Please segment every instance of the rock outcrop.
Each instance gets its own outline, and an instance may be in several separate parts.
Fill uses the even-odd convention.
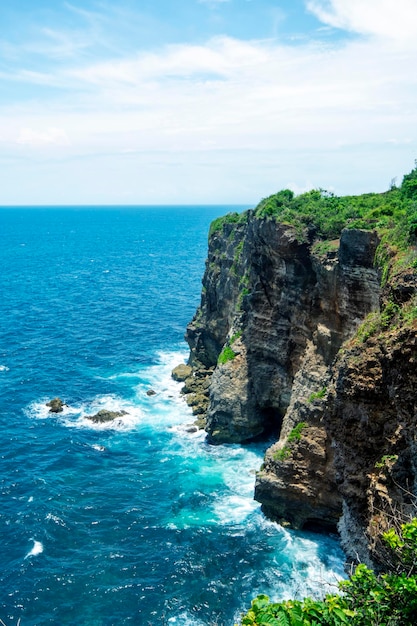
[[[335,463],[338,488],[344,502],[344,513],[340,526],[342,541],[347,553],[371,564],[383,563],[384,551],[380,539],[381,533],[416,515],[417,507],[417,438],[416,434],[417,412],[417,327],[415,323],[407,322],[400,327],[389,325],[385,331],[369,338],[366,343],[352,342],[339,356],[334,368],[334,377],[326,421],[326,427],[337,448]]]
[[[417,291],[414,271],[381,289],[381,273],[373,264],[380,240],[375,230],[346,229],[324,251],[314,243],[315,232],[306,230],[301,237],[295,228],[248,212],[237,219],[225,221],[211,234],[200,307],[187,329],[186,338],[189,345],[191,374],[185,379],[185,395],[206,418],[207,439],[214,444],[241,442],[274,436],[276,441],[268,450],[256,480],[255,496],[268,516],[298,528],[335,529],[341,517],[340,530],[348,555],[377,560],[370,533],[375,524],[383,525],[374,512],[382,507],[408,511],[414,502],[417,479],[415,435],[415,387],[416,325],[412,320],[405,329],[385,333],[383,341],[368,339],[352,341],[366,316],[378,315],[387,299],[398,301],[401,306],[414,298]]]
[[[49,412],[52,413],[58,413],[63,412],[63,408],[68,405],[66,405],[59,397],[56,397],[51,400],[46,403],[46,406],[50,407],[49,408]]]
[[[116,419],[124,416],[128,414],[125,410],[119,411],[111,411],[106,409],[102,409],[95,414],[90,416],[84,416],[90,420],[94,423],[104,423],[112,421]]]

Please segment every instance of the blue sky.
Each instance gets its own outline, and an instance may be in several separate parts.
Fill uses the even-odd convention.
[[[110,2],[106,0],[5,0],[0,6],[0,204],[129,204],[232,203],[255,204],[260,198],[287,186],[298,192],[321,186],[339,194],[386,190],[393,179],[411,170],[417,157],[417,0],[121,0]]]

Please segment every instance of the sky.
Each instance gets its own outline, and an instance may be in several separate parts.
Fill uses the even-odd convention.
[[[286,187],[298,193],[321,187],[340,195],[386,190],[414,167],[417,156],[417,0],[112,0],[0,0],[0,205],[165,204],[244,204],[252,207],[262,198]]]

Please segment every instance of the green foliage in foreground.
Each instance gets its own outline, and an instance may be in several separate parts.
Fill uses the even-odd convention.
[[[378,575],[362,563],[358,566],[348,580],[339,583],[340,594],[327,595],[322,601],[308,598],[302,600],[290,600],[272,604],[266,595],[259,595],[252,603],[251,608],[242,619],[241,626],[342,626],[346,624],[353,626],[416,626],[417,619],[417,518],[411,522],[401,525],[401,531],[390,530],[382,536],[391,553],[395,569]]]

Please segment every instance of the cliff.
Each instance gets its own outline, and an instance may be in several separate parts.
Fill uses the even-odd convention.
[[[336,199],[321,192],[311,192],[300,199],[287,190],[262,202],[256,210],[227,216],[212,223],[200,306],[185,335],[190,347],[189,366],[184,391],[196,414],[204,417],[208,440],[214,444],[245,442],[261,438],[273,440],[256,480],[255,495],[267,516],[298,528],[325,530],[339,528],[347,554],[374,563],[382,556],[377,533],[386,528],[393,516],[401,519],[412,514],[417,497],[416,420],[417,281],[414,242],[414,186],[408,196],[403,182],[403,189],[351,199]],[[395,236],[402,241],[401,250],[392,243],[393,224],[399,230]],[[404,223],[394,224],[398,205]]]

